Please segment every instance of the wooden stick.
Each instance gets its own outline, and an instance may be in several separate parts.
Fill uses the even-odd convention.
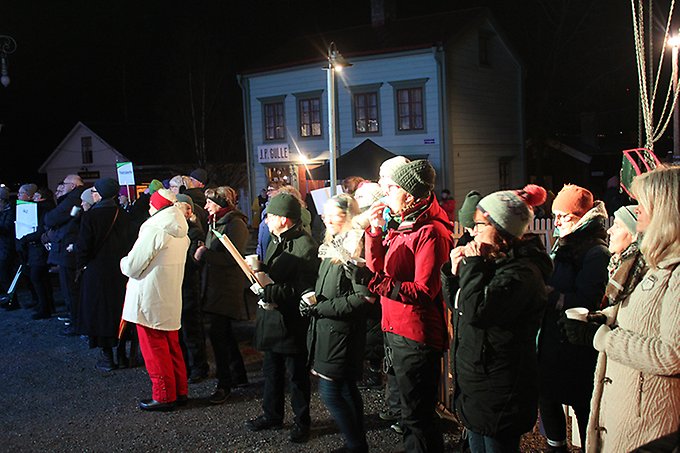
[[[214,229],[212,231],[215,235],[225,247],[232,256],[243,272],[251,283],[259,282],[255,276],[253,271],[242,256],[238,250],[227,236],[221,233]]]

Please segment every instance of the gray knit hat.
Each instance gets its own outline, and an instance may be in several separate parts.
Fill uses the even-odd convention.
[[[91,187],[89,188],[84,190],[81,194],[81,200],[85,202],[90,205],[90,206],[94,204],[95,202],[92,195],[92,189]]]
[[[430,163],[426,160],[421,159],[407,163],[396,168],[392,174],[392,180],[410,194],[416,199],[420,199],[426,197],[433,190],[436,176],[436,172]]]
[[[531,207],[540,205],[545,202],[546,196],[546,192],[544,188],[536,185],[530,184],[523,189],[514,191],[508,190],[495,192],[481,199],[477,207],[484,215],[487,220],[502,234],[514,238],[519,238],[524,235],[530,222],[533,217],[533,211]]]
[[[474,213],[478,204],[482,197],[480,193],[474,190],[469,192],[466,196],[464,201],[458,213],[458,220],[461,225],[466,228],[474,228]]]
[[[298,199],[294,196],[288,193],[280,193],[271,198],[271,199],[266,206],[266,213],[288,218],[295,221],[299,220],[301,217],[301,205]]]
[[[185,194],[177,194],[176,197],[177,202],[181,202],[186,203],[191,207],[192,211],[194,211],[195,207],[193,200],[191,197]]]
[[[636,205],[630,205],[628,206],[624,206],[620,208],[614,212],[614,217],[622,222],[633,235],[637,233],[636,226],[637,220],[637,216],[635,212]]]

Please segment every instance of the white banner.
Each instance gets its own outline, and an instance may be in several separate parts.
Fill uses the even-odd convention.
[[[132,162],[116,162],[117,172],[119,182],[120,186],[135,185],[135,180],[134,175],[133,166]]]
[[[16,208],[16,222],[15,224],[16,238],[19,239],[28,234],[36,231],[38,223],[37,203],[18,200]]]

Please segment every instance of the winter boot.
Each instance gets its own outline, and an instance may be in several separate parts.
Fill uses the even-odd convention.
[[[109,347],[101,348],[100,357],[95,366],[97,370],[108,372],[113,370],[117,368],[113,356],[113,348]]]

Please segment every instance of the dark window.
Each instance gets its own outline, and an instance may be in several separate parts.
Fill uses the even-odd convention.
[[[81,155],[83,164],[93,164],[92,137],[88,136],[83,136],[85,137],[81,137]]]
[[[377,92],[367,92],[354,94],[354,108],[355,130],[355,134],[376,133],[380,131],[379,127],[378,108],[378,96]]]
[[[416,87],[414,88],[406,88],[396,90],[397,98],[397,111],[398,131],[424,130],[423,111],[423,87]]]
[[[284,105],[283,102],[272,103],[264,104],[265,140],[279,140],[285,138],[284,109]]]
[[[320,111],[321,105],[320,98],[310,98],[306,99],[300,99],[298,103],[299,107],[299,114],[300,136],[303,137],[317,137],[322,135],[321,130],[321,115]]]
[[[491,35],[487,32],[480,32],[478,39],[478,53],[479,65],[484,66],[490,66],[489,53],[489,48],[491,39]]]

